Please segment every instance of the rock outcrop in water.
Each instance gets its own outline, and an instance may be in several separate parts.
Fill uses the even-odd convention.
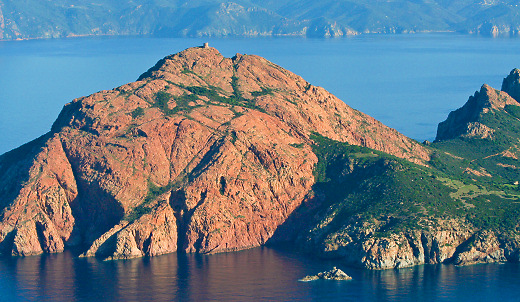
[[[191,48],[177,54],[164,58],[135,82],[75,100],[64,107],[49,133],[0,157],[0,190],[2,213],[0,224],[1,253],[21,256],[60,252],[69,246],[84,250],[83,255],[115,259],[157,255],[177,251],[208,253],[231,251],[258,246],[265,243],[275,231],[304,200],[315,182],[313,172],[318,160],[311,147],[313,133],[351,144],[372,148],[421,164],[429,160],[429,152],[419,144],[347,105],[323,89],[312,85],[301,78],[258,56],[237,54],[234,58],[224,58],[215,48]]]
[[[335,267],[333,267],[333,269],[329,271],[321,272],[316,275],[307,276],[299,280],[300,281],[304,282],[313,281],[320,279],[329,280],[341,281],[352,280],[352,277],[349,276],[341,270]]]

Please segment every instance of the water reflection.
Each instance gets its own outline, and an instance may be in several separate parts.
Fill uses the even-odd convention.
[[[517,278],[520,268],[518,264],[496,264],[461,267],[438,265],[383,271],[369,271],[342,266],[336,261],[322,261],[291,251],[268,248],[258,248],[246,251],[213,255],[196,255],[174,254],[151,258],[104,262],[96,259],[75,258],[69,253],[55,255],[0,259],[0,300],[13,301],[216,301],[331,300],[354,301],[449,301],[501,300],[508,301],[517,299],[517,289],[520,284]],[[346,282],[324,281],[320,280],[306,283],[296,281],[301,277],[329,269],[335,264],[355,278],[351,281]]]

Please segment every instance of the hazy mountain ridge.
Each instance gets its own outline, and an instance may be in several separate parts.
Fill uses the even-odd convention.
[[[113,1],[109,0],[79,1],[72,5],[64,1],[2,0],[0,4],[0,39],[4,40],[99,35],[154,35],[176,37],[268,36],[301,36],[320,37],[343,36],[364,33],[397,33],[450,31],[491,35],[507,34],[516,35],[520,28],[520,7],[513,1],[405,1],[352,0],[346,1],[262,1],[250,0],[226,2],[216,0],[196,1]]]

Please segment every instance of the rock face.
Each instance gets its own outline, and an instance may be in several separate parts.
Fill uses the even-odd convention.
[[[471,222],[457,219],[443,220],[441,225],[428,228],[418,229],[410,226],[408,230],[390,232],[381,234],[373,223],[366,221],[353,222],[350,220],[337,230],[332,230],[323,225],[321,230],[316,230],[319,226],[310,231],[302,232],[296,242],[309,252],[324,258],[335,259],[352,266],[375,270],[380,270],[409,267],[426,264],[438,264],[445,263],[459,265],[469,265],[479,263],[506,262],[518,262],[520,251],[520,238],[516,236],[508,236],[496,231],[478,229]]]
[[[109,259],[116,259],[158,255],[177,251],[212,253],[243,249],[263,244],[302,202],[315,182],[313,172],[317,162],[309,137],[314,132],[329,138],[382,151],[422,165],[429,160],[429,152],[420,145],[368,116],[349,107],[322,88],[311,85],[301,78],[258,56],[237,54],[234,58],[224,58],[215,48],[191,48],[177,54],[164,58],[135,82],[75,100],[64,107],[49,133],[19,148],[0,156],[0,190],[2,214],[0,222],[0,249],[3,254],[24,255],[61,252],[65,247],[78,247],[84,251],[83,256],[98,256]]]
[[[475,92],[475,95],[471,97],[463,107],[451,112],[446,120],[438,125],[436,140],[438,141],[451,139],[459,137],[469,137],[488,138],[493,137],[494,130],[481,123],[480,119],[481,115],[496,110],[502,110],[505,106],[510,105],[520,106],[520,104],[506,92],[496,90],[487,85],[483,85],[479,91]],[[518,76],[514,69],[509,76],[504,81],[504,88],[513,93],[519,86],[514,81],[515,75]]]
[[[458,265],[465,265],[479,263],[502,262],[506,262],[507,260],[506,255],[511,248],[505,248],[503,244],[503,240],[498,239],[494,232],[484,231],[474,235],[468,243],[462,247],[460,252],[458,252],[454,259],[454,263]]]
[[[368,225],[362,226],[350,225],[345,231],[329,234],[321,244],[308,244],[307,249],[313,250],[325,258],[341,258],[347,263],[354,266],[377,270],[409,267],[418,265],[427,264],[454,263],[460,265],[488,262],[506,261],[504,254],[506,249],[499,247],[499,243],[493,235],[494,242],[483,241],[479,235],[474,235],[475,230],[469,225],[462,225],[456,221],[451,221],[443,227],[438,227],[432,231],[410,230],[396,233],[381,237],[375,235],[375,230]],[[467,248],[471,243],[472,248]],[[479,246],[486,246],[484,249]]]

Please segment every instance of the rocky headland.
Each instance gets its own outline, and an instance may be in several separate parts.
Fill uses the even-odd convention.
[[[486,86],[440,125],[436,143],[424,146],[345,104],[323,88],[314,86],[298,76],[258,56],[238,54],[232,58],[223,57],[214,47],[194,47],[162,59],[135,82],[74,100],[65,106],[49,132],[37,139],[0,156],[0,252],[5,255],[22,256],[62,252],[65,248],[80,251],[81,256],[108,259],[123,259],[176,252],[218,253],[289,241],[318,256],[341,259],[346,263],[373,269],[383,269],[444,262],[459,264],[520,260],[520,242],[517,233],[519,212],[515,170],[519,156],[516,108],[520,106],[508,93],[519,88],[514,72],[507,78],[502,93]],[[464,143],[483,147],[474,153]],[[509,125],[508,130],[497,124],[496,120]]]
[[[83,255],[114,259],[156,255],[178,251],[207,253],[237,250],[264,244],[287,218],[306,198],[314,182],[313,170],[318,160],[311,147],[311,134],[315,133],[351,144],[370,147],[422,164],[429,159],[428,151],[420,145],[368,116],[349,107],[322,88],[314,86],[297,76],[262,58],[252,55],[238,55],[226,59],[215,48],[191,48],[177,54],[164,58],[135,82],[75,100],[64,107],[49,133],[36,140],[3,155],[0,159],[0,190],[3,210],[0,230],[3,253],[15,255],[28,255],[60,252],[67,247],[87,247]]]

